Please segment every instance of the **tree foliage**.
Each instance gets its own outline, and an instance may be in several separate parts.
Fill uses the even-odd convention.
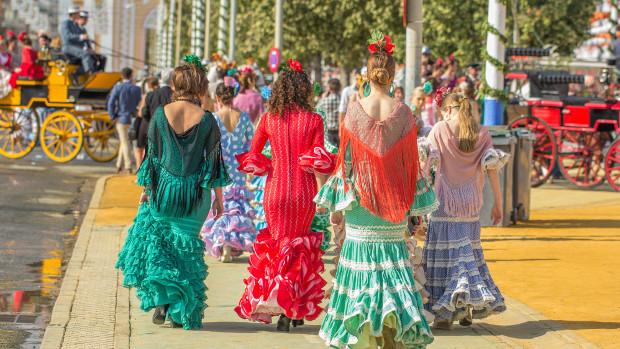
[[[395,57],[400,62],[404,61],[404,44],[405,32],[402,22],[402,1],[392,0],[284,0],[283,58],[295,57],[307,65],[318,58],[345,68],[356,68],[362,66],[367,55],[366,42],[372,29],[377,29],[391,35],[396,46]],[[488,0],[469,0],[465,1],[443,0],[426,0],[424,4],[424,42],[436,55],[446,56],[454,52],[459,60],[464,63],[481,61],[481,54],[486,45],[486,30]],[[517,2],[517,21],[520,37],[519,46],[540,47],[553,44],[561,55],[570,55],[575,47],[588,37],[589,21],[597,0],[512,0]],[[237,30],[236,34],[237,52],[235,59],[240,62],[248,55],[253,55],[261,64],[265,64],[269,49],[274,46],[275,0],[238,0]],[[219,0],[212,0],[210,41],[212,53],[216,49],[219,8]],[[514,17],[508,1],[506,29],[506,36],[511,40]]]
[[[513,24],[516,17],[519,30],[519,42],[511,45],[526,47],[541,47],[549,45],[556,46],[557,52],[563,55],[571,55],[574,49],[589,36],[590,18],[595,9],[596,0],[512,0],[517,2],[517,15],[513,14],[511,2],[507,1],[508,5],[506,11],[506,36],[512,41]],[[481,62],[481,52],[486,46],[486,32],[484,28],[487,22],[488,0],[474,0],[462,1],[442,0],[424,1],[424,41],[437,55],[446,56],[453,52],[462,62]]]

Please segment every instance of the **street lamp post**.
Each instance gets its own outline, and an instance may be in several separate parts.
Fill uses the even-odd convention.
[[[420,84],[421,78],[421,70],[420,66],[421,62],[422,37],[423,21],[422,9],[423,0],[409,0],[405,2],[406,24],[406,66],[405,71],[406,75],[405,88],[405,101],[410,101],[414,88]]]
[[[487,59],[485,67],[485,80],[490,90],[497,91],[502,91],[504,87],[504,74],[500,66],[496,66],[498,61],[501,65],[505,60],[505,49],[501,39],[497,33],[504,35],[505,31],[505,23],[506,9],[500,0],[489,0],[488,7],[488,20],[489,28],[487,32],[487,52],[491,59]],[[484,125],[499,125],[503,124],[503,101],[495,96],[486,95],[485,99],[484,110]]]
[[[204,41],[205,57],[208,58],[210,57],[210,42],[209,38],[210,34],[210,28],[211,0],[206,0],[205,15],[205,30]]]
[[[237,4],[237,0],[230,0],[230,7],[229,30],[229,39],[228,56],[231,61],[235,59],[235,46],[236,24]]]
[[[228,0],[220,0],[219,16],[218,27],[218,32],[217,51],[222,54],[226,53],[225,52],[226,46],[226,35],[228,8]]]

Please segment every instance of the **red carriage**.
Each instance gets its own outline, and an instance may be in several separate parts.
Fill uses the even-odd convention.
[[[568,96],[568,84],[584,84],[584,75],[572,75],[565,71],[526,71],[507,73],[506,80],[518,80],[528,84],[530,96],[520,103],[526,105],[527,113],[509,122],[509,128],[528,128],[535,136],[531,177],[531,183],[534,187],[542,185],[553,175],[561,175],[574,184],[580,187],[590,188],[602,184],[606,179],[615,191],[620,191],[620,120],[620,101],[589,97]]]

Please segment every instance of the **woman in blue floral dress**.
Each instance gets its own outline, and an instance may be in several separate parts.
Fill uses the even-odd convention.
[[[246,175],[237,170],[235,155],[248,152],[254,132],[253,126],[247,113],[238,110],[232,107],[232,103],[235,92],[235,87],[225,81],[216,87],[216,101],[218,105],[218,111],[215,115],[220,131],[224,161],[233,183],[224,189],[224,213],[221,219],[216,221],[209,217],[204,225],[203,230],[206,252],[211,255],[219,258],[223,262],[230,262],[234,256],[240,256],[244,251],[251,252],[256,236],[256,229],[253,222],[256,213],[250,203],[253,198],[253,194],[248,189],[246,185]]]

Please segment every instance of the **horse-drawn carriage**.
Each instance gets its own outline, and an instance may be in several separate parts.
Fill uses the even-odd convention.
[[[620,120],[620,102],[614,99],[591,97],[570,96],[568,92],[568,84],[584,84],[584,75],[572,75],[566,71],[521,70],[508,73],[506,79],[528,83],[530,97],[521,102],[526,106],[527,113],[509,122],[509,128],[528,128],[535,136],[531,180],[532,186],[541,186],[553,175],[561,175],[575,185],[588,188],[602,184],[606,180],[615,190],[620,191]]]
[[[82,149],[95,161],[103,162],[110,161],[118,155],[119,144],[114,125],[105,109],[107,95],[114,85],[121,78],[119,73],[98,72],[88,76],[79,76],[75,74],[78,67],[60,60],[46,62],[47,77],[43,80],[17,80],[17,87],[0,100],[0,155],[14,159],[21,158],[27,155],[39,144],[46,155],[54,161],[64,163],[76,157]]]

